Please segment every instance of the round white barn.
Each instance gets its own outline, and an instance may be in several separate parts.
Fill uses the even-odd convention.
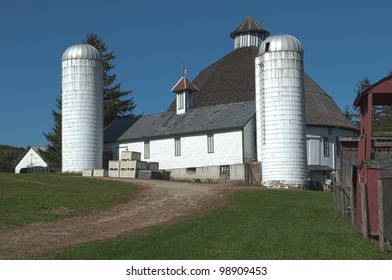
[[[102,169],[103,138],[103,72],[100,52],[93,47],[87,44],[78,44],[70,47],[65,51],[62,57],[62,172],[80,172],[85,169]]]
[[[301,44],[295,37],[288,35],[276,35],[266,38],[260,46],[259,51],[260,57],[256,59],[256,87],[256,104],[258,160],[262,162],[262,174],[263,184],[269,186],[299,187],[305,185],[307,180],[306,137],[305,104],[304,93],[303,49]]]

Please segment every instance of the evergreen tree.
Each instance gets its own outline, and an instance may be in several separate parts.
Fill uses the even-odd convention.
[[[357,87],[354,91],[359,95],[362,91],[369,87],[372,84],[369,78],[367,77],[364,78],[358,82]],[[360,122],[360,109],[353,106],[352,109],[353,109],[352,114],[352,123],[359,126]]]
[[[122,90],[120,83],[115,84],[116,76],[117,75],[108,73],[116,66],[111,62],[115,59],[115,55],[113,51],[109,52],[107,51],[107,47],[100,37],[92,33],[87,35],[83,43],[89,44],[95,47],[100,52],[102,57],[103,73],[104,119],[104,127],[111,123],[114,119],[122,117],[126,115],[133,115],[133,111],[136,106],[132,97],[128,96],[133,92],[130,90]],[[44,134],[48,142],[48,149],[44,154],[46,160],[52,165],[57,166],[61,166],[62,143],[61,108],[61,96],[56,101],[58,111],[52,110],[52,114],[54,119],[54,126],[51,132]]]
[[[354,123],[354,113],[352,109],[351,109],[349,105],[346,105],[343,111],[343,113],[348,120],[353,123]]]
[[[109,52],[107,51],[107,47],[100,37],[93,33],[87,35],[83,43],[89,44],[96,48],[100,52],[102,56],[103,71],[104,83],[103,82],[104,88],[103,92],[104,98],[104,127],[110,124],[114,119],[119,118],[132,113],[136,106],[134,102],[132,96],[130,99],[129,95],[133,92],[130,90],[121,90],[121,83],[115,84],[116,76],[117,75],[108,73],[116,66],[111,62],[115,59],[115,55],[113,51]]]
[[[56,98],[56,104],[58,111],[52,109],[52,114],[54,121],[54,126],[51,132],[44,134],[48,142],[48,149],[42,153],[49,165],[59,167],[62,163],[62,125],[61,102],[61,97]]]
[[[356,93],[358,94],[368,87],[371,86],[371,82],[369,78],[367,77],[364,78],[360,81],[358,82],[357,87],[355,90]]]

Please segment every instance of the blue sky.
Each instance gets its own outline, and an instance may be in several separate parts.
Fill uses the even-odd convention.
[[[373,83],[388,74],[392,68],[392,52],[391,19],[392,1],[382,0],[367,1],[361,0],[354,1],[334,0],[324,1],[298,0],[252,1],[246,0],[238,1],[208,0],[122,1],[118,0],[104,1],[69,0],[65,1],[45,0],[15,0],[2,2],[0,9],[0,25],[1,39],[0,48],[2,55],[0,71],[1,90],[0,113],[0,144],[22,147],[29,145],[47,145],[43,133],[51,130],[53,123],[51,112],[60,93],[61,83],[61,56],[67,47],[81,42],[88,33],[97,33],[116,54],[114,73],[124,89],[133,91],[132,95],[137,106],[135,113],[151,114],[165,111],[175,96],[169,91],[182,75],[182,64],[186,65],[188,78],[192,79],[202,70],[233,50],[233,41],[229,35],[247,16],[251,16],[273,34],[290,34],[300,39],[305,51],[305,70],[335,101],[342,110],[346,104],[351,105],[355,97],[354,89],[359,81],[367,75]]]

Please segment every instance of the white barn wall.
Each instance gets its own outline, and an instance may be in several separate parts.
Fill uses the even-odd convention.
[[[208,153],[207,146],[207,134],[202,135],[188,136],[180,137],[181,141],[181,156],[175,156],[175,139],[173,138],[150,140],[150,158],[145,160],[144,149],[144,141],[140,141],[127,143],[105,143],[105,151],[112,151],[114,159],[119,159],[120,152],[126,150],[140,152],[142,160],[153,162],[159,162],[161,169],[166,169],[183,168],[220,165],[243,164],[243,151],[242,147],[243,135],[242,130],[237,131],[214,133],[214,153]]]
[[[30,148],[28,152],[25,155],[15,167],[15,173],[20,173],[21,168],[32,167],[40,166],[44,167],[48,167],[47,163],[41,158],[39,154],[35,153],[37,152],[33,150],[35,149]]]
[[[181,156],[174,156],[174,138],[150,140],[150,158],[146,159],[144,153],[144,141],[128,143],[105,143],[105,151],[112,151],[114,160],[119,160],[121,151],[127,150],[140,152],[142,160],[154,162],[160,162],[160,169],[170,169],[175,178],[192,179],[196,178],[202,180],[217,179],[220,175],[219,165],[231,165],[231,179],[237,178],[238,180],[242,180],[244,171],[237,167],[250,160],[256,158],[256,152],[254,148],[255,143],[254,136],[256,123],[254,116],[246,125],[242,131],[222,132],[214,134],[214,153],[209,154],[207,151],[207,134],[201,135],[181,137]],[[306,130],[307,144],[307,165],[325,165],[337,170],[340,169],[340,161],[336,154],[336,137],[341,136],[352,136],[355,134],[351,130],[325,127],[307,126]],[[328,137],[330,155],[324,158],[323,147],[323,137]],[[186,169],[196,167],[196,172]]]

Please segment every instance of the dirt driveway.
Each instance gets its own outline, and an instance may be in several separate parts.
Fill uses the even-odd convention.
[[[201,213],[205,211],[223,206],[233,188],[217,184],[202,184],[152,180],[137,180],[122,179],[142,186],[139,196],[128,203],[116,206],[104,211],[97,212],[77,218],[66,219],[51,223],[36,223],[21,227],[13,228],[0,228],[0,259],[24,259],[52,252],[68,246],[96,240],[101,240],[126,234],[139,233],[155,225],[172,223],[184,218]]]

